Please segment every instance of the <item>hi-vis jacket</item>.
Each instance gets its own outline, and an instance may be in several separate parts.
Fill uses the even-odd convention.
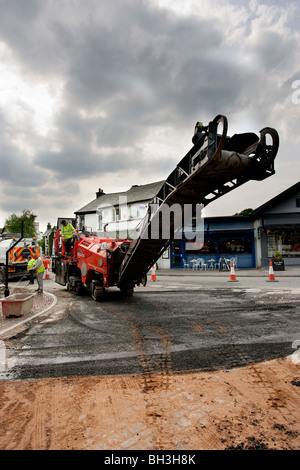
[[[37,273],[41,273],[45,271],[45,267],[43,262],[41,258],[40,257],[36,260],[35,261],[35,265],[33,267],[34,271],[35,269]]]
[[[68,239],[72,238],[73,234],[77,233],[76,232],[74,228],[71,224],[68,223],[66,226],[62,226],[61,229],[61,234],[62,238]]]
[[[35,260],[34,259],[30,259],[27,265],[27,271],[29,271],[29,269],[33,268],[35,264]]]

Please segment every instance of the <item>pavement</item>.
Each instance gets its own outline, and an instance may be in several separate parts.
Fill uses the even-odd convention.
[[[221,271],[213,269],[202,270],[184,269],[160,269],[156,270],[156,275],[163,276],[181,277],[184,276],[198,276],[224,277],[230,277],[230,271]],[[235,269],[236,276],[241,277],[268,277],[269,273],[269,267],[261,267],[263,268],[245,269]],[[286,266],[284,271],[278,271],[274,272],[275,278],[280,277],[300,277],[300,265],[294,266]]]
[[[148,282],[146,288],[142,287],[137,287],[134,291],[140,293],[154,291],[172,291],[180,289],[186,289],[196,290],[205,288],[212,289],[237,288],[248,289],[276,291],[281,290],[290,290],[294,293],[300,295],[300,286],[299,282],[300,272],[300,266],[286,266],[285,271],[278,271],[274,272],[276,282],[267,282],[269,277],[269,270],[267,267],[263,268],[249,269],[234,269],[237,282],[230,283],[230,271],[181,269],[156,269],[156,282],[151,281],[151,270],[148,276]],[[0,288],[0,340],[4,338],[7,334],[11,335],[19,326],[45,313],[53,307],[57,302],[57,296],[61,292],[65,291],[66,288],[55,283],[54,274],[50,272],[50,279],[44,280],[44,293],[35,295],[33,308],[29,313],[25,314],[21,317],[4,317],[2,311],[2,304],[1,299],[4,299],[4,287]],[[29,291],[34,292],[36,288],[36,284],[32,286],[26,281],[9,283],[10,294]]]
[[[21,293],[33,293],[35,294],[32,309],[28,312],[19,317],[4,317],[2,309],[2,300],[5,299],[4,295],[4,291],[3,287],[0,291],[0,339],[3,339],[3,335],[10,334],[17,330],[21,326],[25,323],[41,315],[51,309],[57,303],[57,297],[53,293],[44,291],[43,295],[35,292],[36,285],[28,285],[28,282],[19,283],[15,282],[9,284],[10,295]],[[54,281],[50,280],[48,286],[46,284],[46,289],[50,288],[50,284],[54,284]]]

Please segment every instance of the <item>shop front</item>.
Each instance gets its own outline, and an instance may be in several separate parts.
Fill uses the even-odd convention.
[[[243,217],[242,219],[236,217],[226,218],[222,218],[210,220],[205,220],[204,229],[204,242],[192,241],[192,233],[186,233],[186,238],[178,241],[171,244],[171,268],[189,268],[218,269],[224,260],[230,264],[233,260],[237,268],[255,268],[255,262],[254,230],[250,219]]]
[[[252,212],[254,226],[256,227],[259,244],[257,251],[257,266],[268,266],[270,261],[279,256],[283,260],[285,267],[291,265],[300,265],[300,181],[276,196]]]
[[[267,240],[268,259],[272,259],[277,252],[281,254],[286,265],[293,265],[300,264],[300,225],[295,225],[293,226],[280,226],[282,227],[274,226],[270,226],[266,228]]]

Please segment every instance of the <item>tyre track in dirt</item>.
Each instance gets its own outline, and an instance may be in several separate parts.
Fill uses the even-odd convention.
[[[147,322],[134,318],[119,311],[110,305],[105,307],[110,313],[126,321],[130,326],[134,343],[138,354],[142,371],[141,378],[143,399],[145,403],[145,419],[147,428],[155,429],[155,434],[152,433],[153,449],[162,450],[169,448],[169,436],[164,440],[164,427],[165,421],[164,412],[157,394],[158,391],[168,390],[171,384],[172,377],[171,362],[171,341],[170,334],[162,328]],[[145,328],[156,334],[163,352],[155,357],[155,367],[153,363],[153,354],[148,353],[143,332]],[[151,304],[154,308],[161,308],[161,304],[152,301]]]

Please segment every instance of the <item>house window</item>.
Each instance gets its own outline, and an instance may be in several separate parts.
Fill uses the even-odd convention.
[[[101,209],[99,212],[98,210],[98,230],[101,231],[102,231],[103,227],[103,214]]]
[[[143,218],[146,214],[147,210],[147,206],[144,204],[140,204],[137,209],[137,217],[139,218]]]
[[[79,230],[83,230],[83,228],[85,224],[85,217],[84,215],[82,216],[83,215],[79,216]]]
[[[296,207],[300,208],[300,197],[296,197]]]
[[[133,219],[137,218],[137,207],[136,205],[132,205],[130,208],[130,218]]]
[[[120,219],[120,207],[116,207],[115,212],[116,219],[114,220],[119,221]]]

